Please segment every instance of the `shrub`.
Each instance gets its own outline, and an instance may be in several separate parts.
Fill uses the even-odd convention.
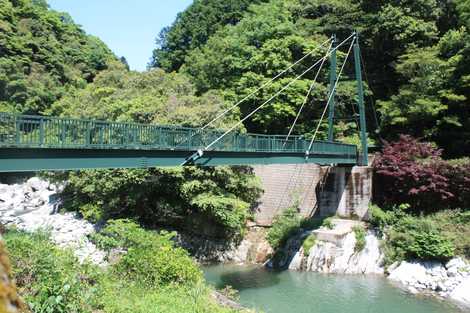
[[[314,234],[310,234],[304,241],[302,245],[304,253],[305,256],[309,256],[310,250],[315,244],[316,240],[316,236]]]
[[[93,223],[97,223],[100,221],[104,218],[102,209],[96,204],[91,204],[90,202],[89,204],[85,204],[80,207],[79,211],[85,219]]]
[[[366,244],[366,233],[365,229],[361,226],[357,226],[353,227],[353,233],[354,231],[356,241],[354,249],[356,253],[357,252],[361,251],[365,248]]]
[[[84,264],[80,265],[70,251],[59,249],[48,240],[47,234],[41,233],[28,234],[15,231],[8,231],[4,236],[9,252],[13,270],[20,292],[30,305],[33,312],[56,313],[80,313],[101,312],[124,313],[130,312],[137,313],[157,313],[162,312],[169,313],[192,312],[219,313],[236,313],[233,309],[219,307],[210,296],[210,290],[201,280],[194,284],[181,284],[152,285],[142,284],[140,277],[133,281],[115,269],[104,270],[92,265]],[[182,260],[178,257],[172,254],[177,259],[170,262],[178,262]],[[181,258],[187,260],[186,255]]]
[[[261,193],[260,183],[251,170],[245,167],[180,167],[178,168],[164,168],[121,170],[100,170],[77,172],[70,172],[67,179],[68,183],[63,193],[65,209],[74,211],[79,210],[84,217],[94,222],[101,219],[131,218],[149,226],[166,225],[181,229],[187,229],[201,234],[205,229],[205,225],[194,223],[202,219],[210,222],[215,226],[222,230],[212,235],[221,237],[232,238],[243,231],[247,220],[250,216],[249,207],[254,203]],[[63,180],[64,176],[57,176],[56,179]]]
[[[451,210],[447,210],[436,213],[432,218],[438,223],[439,232],[444,235],[451,240],[455,248],[455,254],[464,256],[470,259],[470,211]]]
[[[15,231],[8,231],[4,236],[12,264],[13,272],[20,292],[28,303],[33,312],[68,313],[93,311],[89,300],[93,297],[94,286],[98,273],[91,265],[79,265],[71,251],[59,249],[49,241],[47,233],[39,233],[27,234]]]
[[[122,248],[127,249],[134,246],[143,246],[156,238],[156,234],[152,233],[151,231],[147,231],[142,228],[134,221],[127,219],[120,219],[116,220],[109,220],[104,228],[97,233],[94,233],[91,238],[94,243],[100,248],[107,251],[114,248]]]
[[[272,225],[267,234],[266,238],[269,243],[273,248],[275,250],[283,246],[286,242],[288,238],[294,235],[299,231],[302,221],[302,219],[295,208],[288,208],[280,214],[275,217]]]
[[[324,219],[322,223],[322,226],[326,228],[331,230],[332,229],[334,228],[334,224],[332,220],[333,218],[331,217],[327,217],[329,218]]]
[[[442,231],[441,222],[436,215],[431,215],[426,217],[422,216],[417,217],[405,212],[406,206],[395,207],[392,211],[384,212],[378,209],[376,211],[381,212],[386,218],[388,224],[384,227],[386,238],[384,249],[386,258],[386,263],[389,264],[395,261],[416,258],[426,260],[446,260],[455,255],[455,248],[451,236]]]
[[[383,210],[378,206],[374,204],[370,204],[372,205],[369,205],[369,223],[383,231],[387,225],[393,224],[392,223],[392,217],[390,213]]]
[[[202,280],[202,273],[184,249],[175,247],[171,239],[175,234],[163,232],[159,234],[142,229],[139,225],[132,221],[128,220],[115,220],[109,222],[107,226],[98,234],[93,237],[93,239],[99,247],[107,249],[119,247],[127,249],[127,253],[121,258],[117,265],[117,273],[127,276],[131,280],[140,281],[149,286],[162,285],[171,283],[178,284],[192,285]]]

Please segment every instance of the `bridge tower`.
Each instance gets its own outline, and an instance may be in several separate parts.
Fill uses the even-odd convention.
[[[355,76],[357,83],[357,102],[359,114],[360,137],[361,143],[361,147],[360,164],[366,166],[368,163],[368,152],[367,131],[364,102],[364,90],[362,78],[362,73],[361,58],[358,32],[355,32],[354,43],[353,47],[354,53]],[[334,140],[334,127],[333,129],[335,110],[335,83],[337,79],[337,61],[336,50],[333,50],[330,56],[330,89],[329,94],[332,95],[328,104],[329,113],[328,118],[328,141],[333,142]],[[333,48],[335,47],[336,41],[336,35],[332,35],[332,40]]]

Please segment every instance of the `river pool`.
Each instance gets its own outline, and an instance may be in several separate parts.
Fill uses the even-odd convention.
[[[207,281],[218,289],[220,289],[229,284],[240,292],[240,303],[245,306],[261,310],[266,313],[458,313],[467,312],[446,301],[441,301],[431,297],[417,296],[409,294],[396,287],[384,277],[352,275],[330,275],[307,272],[284,271],[280,272],[269,271],[262,267],[255,266],[217,265],[203,268]]]

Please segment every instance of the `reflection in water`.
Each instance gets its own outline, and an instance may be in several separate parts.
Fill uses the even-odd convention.
[[[466,312],[449,303],[426,297],[420,297],[408,294],[390,284],[385,278],[376,276],[346,275],[328,275],[309,272],[296,272],[292,271],[272,272],[261,267],[220,265],[203,268],[208,282],[220,289],[229,285],[240,291],[240,301],[242,305],[259,309],[266,313],[459,313]]]
[[[228,285],[240,291],[252,288],[263,288],[275,285],[281,282],[278,272],[271,271],[267,269],[258,267],[249,267],[245,269],[240,268],[225,272],[220,274],[220,280],[216,286],[217,289],[221,289]]]

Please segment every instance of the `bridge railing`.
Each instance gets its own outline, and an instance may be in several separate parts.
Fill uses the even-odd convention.
[[[75,148],[86,149],[134,149],[157,150],[195,150],[205,146],[220,136],[224,132],[217,130],[201,130],[194,128],[131,123],[107,122],[103,121],[26,115],[18,115],[7,113],[0,113],[0,147],[53,148],[71,149]],[[300,136],[292,136],[286,141],[284,135],[266,135],[233,133],[226,136],[216,143],[211,149],[218,151],[253,152],[287,152],[304,153],[308,148],[309,142]],[[346,155],[352,158],[356,157],[357,150],[356,146],[334,142],[315,141],[311,151],[316,153]]]

